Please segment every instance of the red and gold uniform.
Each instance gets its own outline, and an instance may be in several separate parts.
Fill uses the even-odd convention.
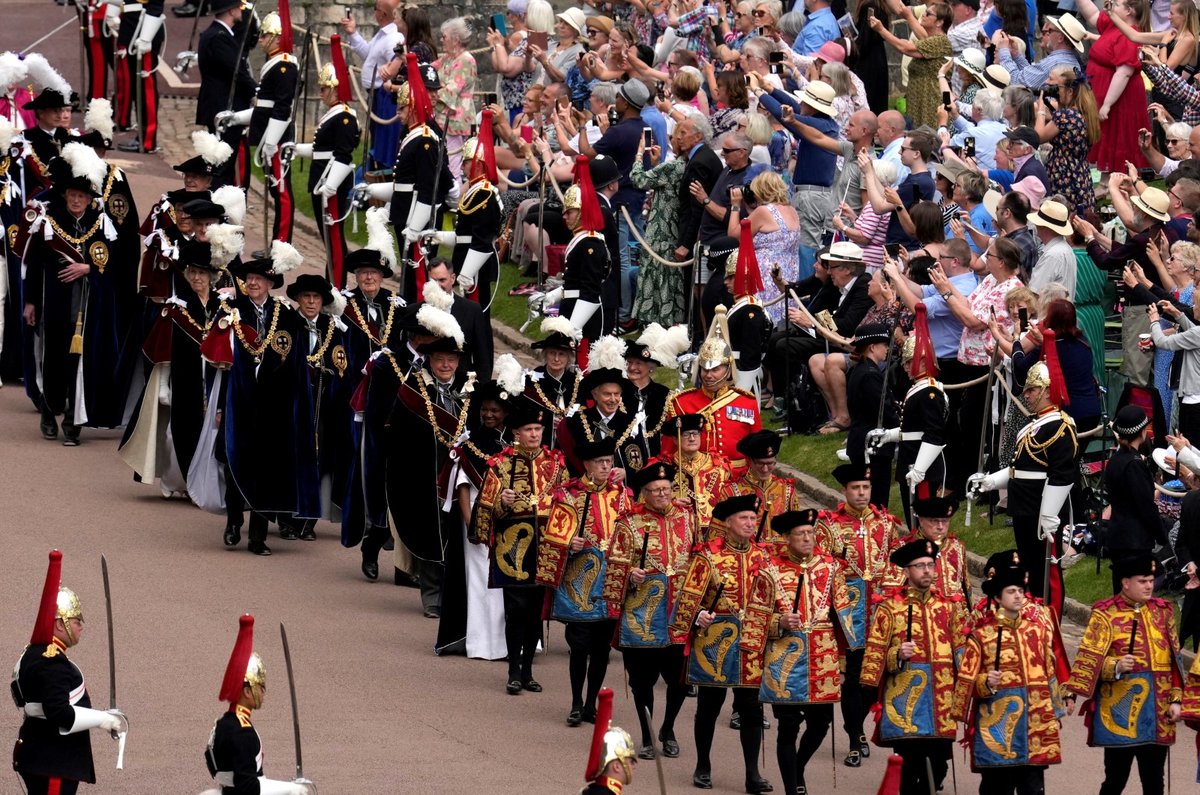
[[[695,722],[697,776],[706,776],[711,783],[711,765],[709,754],[717,720],[729,688],[734,689],[733,708],[740,718],[740,738],[747,769],[746,783],[761,781],[755,763],[761,743],[762,705],[758,698],[762,675],[762,657],[766,632],[775,609],[769,595],[773,590],[774,574],[766,547],[749,541],[736,540],[732,536],[708,542],[691,558],[671,629],[674,634],[691,634],[687,681],[699,685]],[[716,613],[711,625],[701,630],[695,622],[702,610]],[[721,503],[745,500],[752,511],[753,503],[741,496]],[[729,514],[717,510],[716,515],[723,519]]]
[[[745,436],[762,428],[757,398],[750,392],[734,387],[723,386],[714,394],[701,387],[686,390],[674,396],[668,404],[668,418],[678,415],[691,414],[702,414],[707,420],[702,434],[701,451],[715,454],[727,459],[734,478],[739,478],[745,471],[748,462],[737,452],[737,444]],[[671,456],[677,448],[676,440],[664,434],[662,441],[662,455]]]
[[[759,511],[758,524],[760,542],[779,547],[784,546],[783,537],[769,532],[771,520],[785,512],[799,510],[800,506],[800,498],[793,478],[784,478],[774,475],[764,481],[756,478],[752,470],[747,469],[742,476],[725,484],[720,498],[750,494],[756,496],[759,502]],[[772,553],[780,553],[779,549],[774,549]]]
[[[765,634],[756,627],[747,635],[765,640],[760,699],[766,703],[789,704],[814,704],[833,703],[840,699],[839,645],[834,626],[839,620],[838,609],[846,607],[848,598],[840,566],[833,557],[819,552],[801,560],[786,549],[771,559],[775,575],[770,582],[772,588],[755,591],[751,595],[752,609],[748,611],[748,622],[761,620],[765,614],[758,600],[771,607]],[[781,630],[780,621],[783,614],[798,614],[803,625],[799,631]]]
[[[767,626],[759,700],[770,704],[778,726],[776,750],[784,792],[796,792],[804,783],[805,767],[823,742],[833,721],[833,703],[841,699],[842,679],[839,666],[840,646],[834,626],[848,598],[838,562],[830,556],[819,552],[801,558],[784,546],[772,560],[774,575],[770,589],[756,589],[750,596],[756,609],[760,599],[773,610]],[[794,526],[814,523],[816,511],[786,512],[783,520]],[[782,617],[795,614],[800,621],[800,629],[788,630],[781,627]],[[747,621],[760,621],[765,611],[749,610]],[[787,538],[784,528],[772,523],[779,537]],[[749,633],[751,637],[763,637],[758,630]]]
[[[1175,740],[1175,725],[1166,719],[1168,707],[1182,699],[1183,676],[1178,660],[1180,648],[1171,601],[1154,597],[1140,606],[1120,594],[1094,604],[1065,689],[1090,700],[1083,707],[1089,730],[1089,745],[1109,748],[1148,745],[1170,746]],[[1122,675],[1117,672],[1118,660],[1130,653],[1135,661],[1133,670]]]
[[[965,543],[950,532],[938,543],[939,553],[936,563],[934,586],[943,596],[955,602],[964,621],[970,613],[970,583],[968,571],[968,557]],[[927,540],[926,536],[919,529],[898,541],[900,545],[918,540]]]
[[[944,597],[936,588],[920,589],[911,584],[892,590],[873,612],[862,667],[861,682],[864,687],[879,687],[881,703],[873,741],[880,746],[891,747],[904,759],[901,772],[902,792],[921,792],[942,789],[957,729],[953,708],[956,662],[964,644],[962,622],[956,603]],[[928,559],[931,565],[937,556],[937,545],[925,539],[897,546],[889,560],[900,568]],[[904,644],[911,644],[912,654],[907,660],[902,655]]]
[[[702,452],[689,455],[678,451],[669,458],[677,467],[677,473],[673,483],[675,498],[688,506],[688,512],[694,516],[695,532],[697,543],[702,543],[710,538],[710,528],[713,523],[712,511],[725,487],[730,471],[728,462],[719,455]]]
[[[972,769],[979,772],[992,768],[1038,767],[1062,762],[1058,719],[1066,713],[1059,699],[1060,683],[1057,679],[1053,632],[1044,622],[1027,617],[1024,610],[1014,619],[990,611],[968,634],[959,668],[954,694],[953,716],[970,726]],[[1001,684],[994,692],[986,681],[991,670],[1000,670]],[[998,669],[996,665],[998,641],[1000,648]]]
[[[654,688],[660,676],[666,683],[666,702],[661,731],[665,746],[667,739],[676,746],[669,755],[678,755],[673,731],[674,721],[686,697],[687,689],[683,679],[685,633],[677,636],[671,633],[671,613],[688,567],[689,556],[695,542],[693,514],[673,500],[661,511],[639,501],[617,520],[608,549],[603,594],[610,616],[618,622],[613,644],[621,650],[641,728],[643,746],[651,745],[654,738],[645,714],[654,708]],[[664,462],[651,462],[631,478],[631,487],[640,493],[644,485],[658,478],[665,489],[674,477],[674,468]],[[637,586],[630,581],[632,569],[643,569],[647,577]]]
[[[489,546],[489,588],[504,588],[506,642],[509,653],[508,693],[518,693],[523,689],[539,692],[542,688],[532,677],[532,663],[537,646],[542,641],[541,618],[543,591],[535,576],[539,557],[539,540],[550,512],[555,491],[564,485],[567,479],[566,465],[561,453],[543,447],[533,450],[509,447],[491,459],[476,505],[473,520],[475,541]],[[513,429],[544,420],[545,410],[521,398],[510,412],[509,423]],[[507,509],[502,502],[502,492],[507,489],[516,492],[516,500]]]

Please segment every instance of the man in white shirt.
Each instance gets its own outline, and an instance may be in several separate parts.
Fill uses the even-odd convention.
[[[1068,297],[1073,300],[1076,283],[1076,263],[1074,251],[1066,239],[1073,231],[1069,220],[1070,216],[1068,209],[1057,201],[1048,201],[1043,203],[1037,212],[1031,214],[1029,218],[1042,244],[1042,250],[1028,285],[1033,292],[1040,293],[1051,281],[1060,283],[1068,290]]]
[[[897,169],[897,185],[910,175],[910,169],[901,162],[900,152],[904,142],[906,133],[906,124],[903,115],[894,110],[887,110],[878,116],[878,125],[875,135],[875,142],[880,148],[880,152],[876,160],[893,162]]]
[[[394,20],[394,13],[399,4],[399,0],[376,0],[374,7],[374,20],[378,29],[369,42],[358,32],[357,23],[352,17],[346,17],[340,22],[348,37],[348,44],[356,56],[362,61],[361,84],[365,94],[370,96],[372,90],[381,87],[384,82],[394,76],[385,69],[395,56],[394,49],[404,43],[404,35],[400,33]],[[371,121],[371,148],[372,168],[390,168],[393,164],[398,146],[399,125],[379,125]],[[391,91],[375,91],[372,101],[372,112],[377,118],[392,119],[396,114],[395,97]]]

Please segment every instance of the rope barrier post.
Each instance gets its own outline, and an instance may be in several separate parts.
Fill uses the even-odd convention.
[[[543,163],[536,149],[530,146],[530,151],[538,165],[538,237],[537,292],[542,292],[544,283],[545,275],[547,239],[544,227],[544,217],[546,197],[546,188],[549,168],[547,163]]]

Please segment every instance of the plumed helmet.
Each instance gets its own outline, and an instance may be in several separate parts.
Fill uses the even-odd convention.
[[[728,366],[732,375],[736,365],[732,350],[728,342],[728,330],[726,318],[726,310],[724,306],[718,306],[707,337],[701,346],[698,355],[699,368],[707,370],[715,369],[723,365]]]
[[[627,781],[632,780],[633,766],[633,760],[637,754],[630,734],[620,727],[612,726],[603,734],[600,756],[600,768],[601,774],[612,761],[619,761],[624,769]]]
[[[60,586],[57,594],[56,603],[56,618],[66,621],[70,619],[83,619],[83,613],[81,603],[76,593],[70,589],[64,586]]]
[[[318,86],[321,88],[337,88],[339,84],[338,76],[333,64],[327,62],[321,66],[318,78]]]
[[[266,675],[264,663],[260,655],[256,651],[250,654],[245,673],[245,682],[253,686],[261,687],[265,687],[266,683]]]
[[[578,210],[582,208],[582,201],[580,188],[576,185],[571,185],[564,194],[563,206],[564,210],[570,209],[574,209]]]
[[[909,334],[902,347],[901,354],[903,363],[907,369],[914,355],[916,341],[915,336]]]
[[[1049,369],[1044,362],[1037,362],[1028,371],[1023,388],[1026,389],[1048,389],[1051,385],[1051,378]]]
[[[260,35],[270,35],[277,36],[281,35],[283,30],[280,17],[277,12],[272,11],[263,18],[260,28]]]

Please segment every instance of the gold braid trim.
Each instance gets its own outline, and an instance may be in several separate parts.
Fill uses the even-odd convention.
[[[1029,455],[1035,462],[1044,467],[1049,467],[1048,462],[1045,457],[1045,451],[1061,438],[1065,433],[1070,432],[1073,440],[1077,446],[1077,439],[1072,425],[1068,422],[1060,420],[1060,428],[1052,437],[1044,442],[1039,442],[1034,439],[1036,431],[1026,434],[1018,443],[1017,448],[1018,452],[1023,451]]]
[[[462,197],[458,205],[458,211],[460,215],[470,215],[487,206],[489,199],[493,195],[490,182],[485,179],[473,184]],[[477,196],[483,197],[473,204],[467,203]]]

